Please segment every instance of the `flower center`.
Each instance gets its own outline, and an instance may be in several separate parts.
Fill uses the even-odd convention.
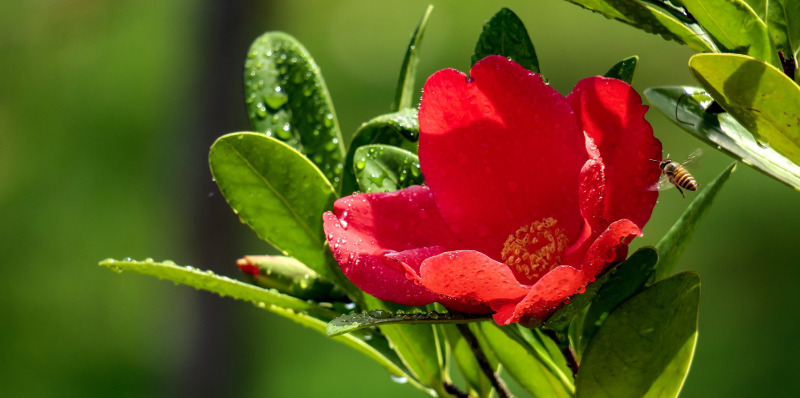
[[[519,228],[507,238],[500,256],[504,262],[515,274],[520,281],[532,284],[553,268],[561,264],[564,258],[564,254],[569,245],[569,240],[563,229],[556,227],[558,220],[548,217]]]

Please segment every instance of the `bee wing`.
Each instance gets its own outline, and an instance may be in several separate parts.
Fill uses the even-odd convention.
[[[668,177],[662,174],[658,181],[654,184],[648,188],[648,191],[662,191],[670,189],[675,187],[673,183],[669,179]]]
[[[701,148],[697,148],[691,153],[690,153],[685,161],[680,164],[685,168],[687,167],[698,166],[700,158],[702,155],[702,150]]]

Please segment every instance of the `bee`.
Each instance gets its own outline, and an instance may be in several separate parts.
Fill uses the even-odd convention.
[[[695,160],[701,155],[699,149],[689,155],[687,161],[680,163],[673,161],[667,157],[663,160],[659,162],[659,166],[662,172],[662,176],[656,188],[661,190],[669,188],[675,186],[685,199],[685,194],[681,188],[691,191],[696,191],[698,186],[694,177],[686,170],[685,166]]]

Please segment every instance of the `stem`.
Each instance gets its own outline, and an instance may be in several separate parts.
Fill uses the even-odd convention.
[[[490,382],[497,392],[499,398],[513,398],[513,396],[510,392],[502,379],[500,379],[493,369],[480,346],[478,340],[469,328],[468,324],[456,324],[459,330],[468,343],[481,369],[488,378]]]
[[[567,365],[571,371],[574,379],[577,374],[579,366],[576,360],[574,353],[567,342],[566,344],[559,339],[557,333],[551,329],[541,328],[542,332],[547,336],[553,340],[559,348],[565,358]]]
[[[468,394],[462,391],[456,386],[453,384],[448,382],[444,382],[443,384],[446,392],[458,398],[470,398],[472,397]]]

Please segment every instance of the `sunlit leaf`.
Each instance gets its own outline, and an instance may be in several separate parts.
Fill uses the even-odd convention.
[[[354,172],[354,161],[355,151],[362,146],[372,144],[387,144],[407,150],[413,153],[417,152],[417,141],[419,134],[419,129],[416,109],[406,109],[399,112],[379,116],[361,125],[354,135],[348,150],[345,163],[345,168],[343,176],[342,195],[348,195],[359,189]]]
[[[453,359],[466,382],[468,387],[467,393],[472,396],[481,397],[487,397],[493,392],[493,387],[478,363],[469,344],[455,325],[441,325],[448,341]],[[497,364],[492,368],[497,372]]]
[[[572,3],[601,14],[608,18],[617,20],[643,30],[649,33],[657,34],[668,40],[672,40],[685,44],[694,51],[701,52],[713,52],[718,50],[706,34],[698,25],[687,22],[685,18],[655,5],[642,2],[627,0],[566,0]]]
[[[319,69],[307,50],[293,37],[281,32],[268,32],[254,41],[248,52],[244,74],[246,106],[254,130],[283,141],[310,159],[322,172],[332,185],[338,189],[343,167],[344,145],[331,99]]]
[[[424,34],[428,19],[433,9],[433,5],[429,5],[412,36],[404,58],[397,86],[394,103],[392,110],[397,111],[413,107],[412,101],[419,95],[415,88],[415,77],[419,60],[418,53]]]
[[[712,182],[699,193],[677,221],[661,239],[656,246],[659,256],[659,260],[653,280],[663,279],[674,267],[683,251],[690,241],[697,227],[710,209],[715,198],[735,168],[736,162],[727,168]]]
[[[733,54],[700,54],[692,57],[689,62],[690,69],[695,77],[718,103],[757,138],[777,151],[796,164],[800,164],[800,87],[782,72],[773,66],[748,56]]]
[[[247,278],[257,285],[264,288],[271,288],[298,298],[320,301],[342,301],[345,297],[344,292],[331,282],[322,278],[314,271],[292,257],[269,255],[251,255],[237,260],[237,264]]]
[[[322,226],[322,213],[331,209],[336,197],[333,187],[310,161],[285,143],[262,134],[250,133],[234,133],[219,138],[211,147],[209,158],[212,173],[223,195],[242,221],[250,226],[258,236],[309,267],[326,279],[334,281],[336,277],[327,265],[328,250]]]
[[[800,191],[800,167],[765,144],[757,141],[751,134],[727,113],[715,114],[704,111],[714,100],[699,88],[682,86],[648,88],[643,93],[649,102],[679,126],[708,144],[751,167],[795,189]]]
[[[394,324],[404,324],[425,323],[429,324],[444,323],[466,323],[489,319],[491,318],[486,315],[473,315],[455,312],[449,313],[440,313],[435,311],[425,312],[396,312],[391,310],[377,309],[342,315],[331,321],[327,328],[328,335],[334,336],[374,326],[378,326]]]
[[[720,48],[720,52],[729,52],[748,55],[778,65],[777,56],[773,50],[765,24],[747,3],[741,0],[682,0],[683,4],[708,34],[712,36]]]
[[[354,156],[355,175],[362,192],[391,192],[414,185],[420,185],[424,182],[417,155],[396,147],[385,145],[366,145],[357,149]]]
[[[687,374],[693,355],[697,337],[697,326],[700,292],[699,275],[692,273],[682,273],[656,283],[618,306],[609,316],[591,340],[584,353],[576,381],[577,398],[588,397],[630,398],[651,397],[675,397],[679,393]]]
[[[490,55],[500,55],[511,59],[527,69],[539,73],[540,69],[534,46],[524,25],[517,15],[508,8],[503,8],[485,23],[475,48],[471,64],[473,65],[480,60]]]
[[[626,82],[631,85],[633,79],[638,62],[638,56],[632,56],[622,60],[613,66],[606,72],[604,76],[618,79]]]

